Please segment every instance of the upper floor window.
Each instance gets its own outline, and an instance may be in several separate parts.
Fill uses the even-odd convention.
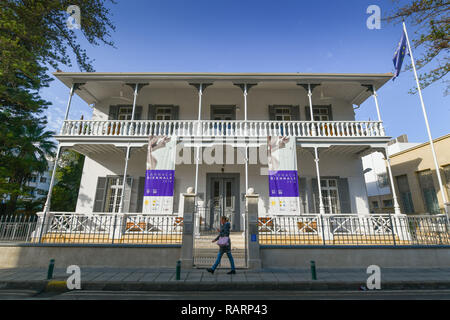
[[[155,111],[155,120],[173,120],[172,117],[172,108],[170,107],[157,107]]]
[[[275,110],[275,120],[278,121],[289,121],[292,119],[291,114],[291,108],[283,107],[276,107]]]
[[[314,121],[330,121],[329,107],[316,107],[314,108],[313,109]]]
[[[46,177],[40,177],[40,182],[42,183],[46,183],[47,179]]]
[[[132,107],[127,107],[123,106],[122,108],[122,105],[119,109],[118,116],[118,120],[131,120],[132,116]]]
[[[269,120],[276,121],[296,121],[300,120],[299,111],[299,106],[289,105],[270,105],[269,108]]]

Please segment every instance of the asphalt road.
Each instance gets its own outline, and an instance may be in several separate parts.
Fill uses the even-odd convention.
[[[0,290],[0,300],[16,299],[23,300],[132,300],[240,300],[450,300],[450,290],[422,290],[400,291],[326,291],[317,292],[306,291],[247,291],[195,292],[137,292],[115,291],[74,291],[63,293],[39,293],[35,291],[23,290]]]

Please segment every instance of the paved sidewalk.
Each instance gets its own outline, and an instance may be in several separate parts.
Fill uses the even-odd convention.
[[[241,269],[234,275],[227,275],[228,269],[217,269],[213,276],[204,269],[181,270],[181,280],[176,280],[176,273],[174,269],[112,268],[85,267],[81,269],[81,285],[83,290],[107,290],[148,291],[159,290],[163,291],[182,290],[198,290],[202,291],[217,290],[358,290],[361,286],[365,286],[368,275],[365,269],[359,268],[317,268],[317,280],[312,280],[310,270],[305,268],[293,269],[264,269],[257,271]],[[432,290],[437,289],[450,289],[450,268],[381,268],[381,289],[401,290],[424,289]],[[65,283],[68,276],[65,269],[55,268],[52,281],[46,280],[48,270],[44,268],[17,268],[15,269],[0,269],[0,289],[58,290],[62,291],[67,290]]]

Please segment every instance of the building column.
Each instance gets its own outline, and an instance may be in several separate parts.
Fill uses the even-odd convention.
[[[311,124],[312,136],[316,136],[317,134],[316,125],[315,127],[313,113],[312,93],[315,87],[319,86],[321,84],[313,84],[307,83],[309,84],[296,84],[302,86],[307,92],[308,99],[309,101],[309,106],[310,114],[311,120],[310,118]]]
[[[324,206],[323,201],[322,193],[321,189],[320,176],[319,165],[319,161],[318,148],[316,147],[314,147],[315,158],[314,158],[316,169],[317,180],[319,197],[319,213],[321,214],[325,214]]]
[[[391,190],[393,198],[394,206],[394,213],[397,214],[401,214],[400,205],[399,207],[398,199],[396,193],[393,177],[390,162],[390,160],[387,147],[386,149],[385,147],[384,154],[388,170],[389,177]]]
[[[246,221],[246,233],[247,253],[247,264],[249,269],[260,269],[262,266],[260,255],[259,235],[258,228],[258,203],[259,195],[254,193],[253,187],[247,190],[246,195],[246,210],[247,214]]]
[[[123,177],[122,192],[121,200],[119,205],[119,209],[118,211],[119,213],[123,213],[123,205],[125,194],[126,188],[127,182],[126,184],[127,177],[128,163],[130,156],[130,151],[131,147],[129,142],[126,150],[125,161],[124,173]]]
[[[372,85],[362,85],[366,87],[367,87],[370,92],[371,92],[374,99],[375,104],[377,113],[378,121],[380,122],[379,127],[380,131],[379,134],[384,137],[385,133],[383,125],[381,118],[381,115],[376,91],[374,86]]]

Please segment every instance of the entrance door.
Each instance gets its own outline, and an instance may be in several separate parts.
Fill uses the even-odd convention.
[[[211,178],[211,204],[210,225],[215,229],[220,227],[220,216],[226,216],[231,224],[233,232],[236,228],[240,223],[236,223],[236,219],[240,218],[238,213],[236,216],[236,193],[235,178]]]

